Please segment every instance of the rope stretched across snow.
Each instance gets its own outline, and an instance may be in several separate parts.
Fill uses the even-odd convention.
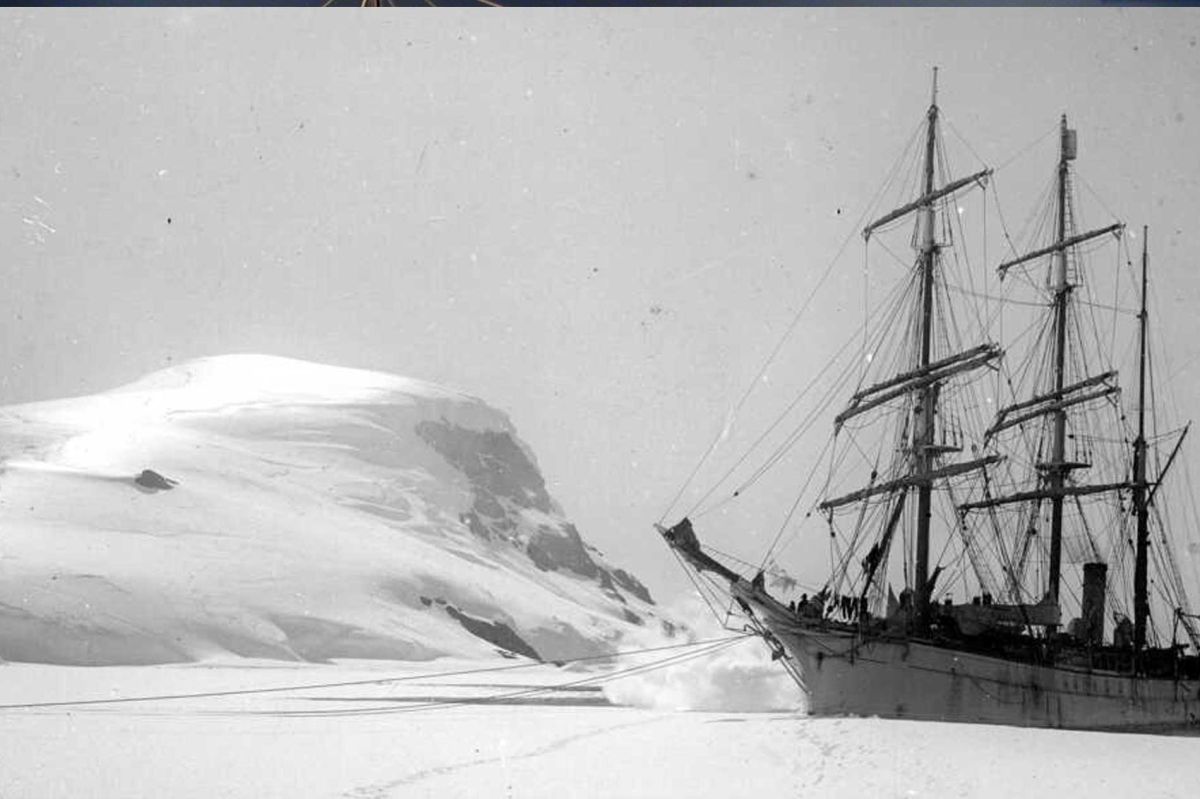
[[[516,670],[547,665],[543,662],[532,661],[520,664],[480,668],[345,681],[213,691],[92,699],[0,704],[0,711],[107,705],[294,692],[298,691],[395,683]],[[748,633],[738,635],[665,646],[621,651],[608,654],[551,661],[555,665],[611,660],[635,655],[698,647],[707,647],[703,651],[686,653],[687,658],[708,654],[754,636]],[[590,681],[601,682],[630,674],[670,665],[686,656],[676,655],[663,660],[632,667],[609,675],[599,675],[568,683],[525,690],[520,693],[547,691],[584,684]],[[496,700],[500,697],[465,699],[461,701],[448,700],[447,704],[477,703]]]

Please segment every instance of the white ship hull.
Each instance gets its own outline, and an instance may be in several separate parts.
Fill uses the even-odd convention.
[[[781,642],[796,668],[808,697],[808,712],[813,715],[849,715],[1079,729],[1162,729],[1200,724],[1200,683],[1052,667],[959,651],[914,641],[887,639],[863,640],[852,632],[803,626],[790,620],[769,619],[767,626]]]

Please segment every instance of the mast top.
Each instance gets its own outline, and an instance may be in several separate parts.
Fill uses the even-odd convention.
[[[936,107],[937,103],[937,90],[938,86],[937,82],[938,76],[938,67],[934,65],[933,70],[931,100],[931,106]]]
[[[1062,114],[1060,123],[1061,159],[1063,163],[1075,159],[1077,155],[1077,137],[1076,130],[1068,127],[1067,117],[1065,113]]]

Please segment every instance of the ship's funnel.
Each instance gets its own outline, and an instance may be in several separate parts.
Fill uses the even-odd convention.
[[[1098,646],[1103,644],[1105,619],[1104,613],[1107,567],[1105,563],[1084,563],[1083,570],[1083,584],[1081,618],[1082,623],[1081,638],[1090,644]]]

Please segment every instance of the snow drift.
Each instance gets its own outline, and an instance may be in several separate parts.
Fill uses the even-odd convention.
[[[445,655],[513,654],[550,660],[597,654],[662,636],[663,626],[648,590],[632,575],[610,564],[582,538],[547,491],[534,457],[504,414],[465,394],[397,376],[245,354],[204,359],[173,367],[102,395],[0,408],[0,658],[72,664],[136,664],[195,660],[218,654],[309,660],[340,658],[429,659]]]
[[[695,658],[683,658],[679,663],[605,683],[602,690],[609,701],[617,705],[671,711],[789,712],[804,709],[803,694],[787,672],[772,660],[770,650],[759,637],[749,637],[738,643]],[[678,630],[690,641],[717,640],[730,635],[730,629],[719,624],[702,600],[693,595],[665,609],[672,620],[683,623]]]

